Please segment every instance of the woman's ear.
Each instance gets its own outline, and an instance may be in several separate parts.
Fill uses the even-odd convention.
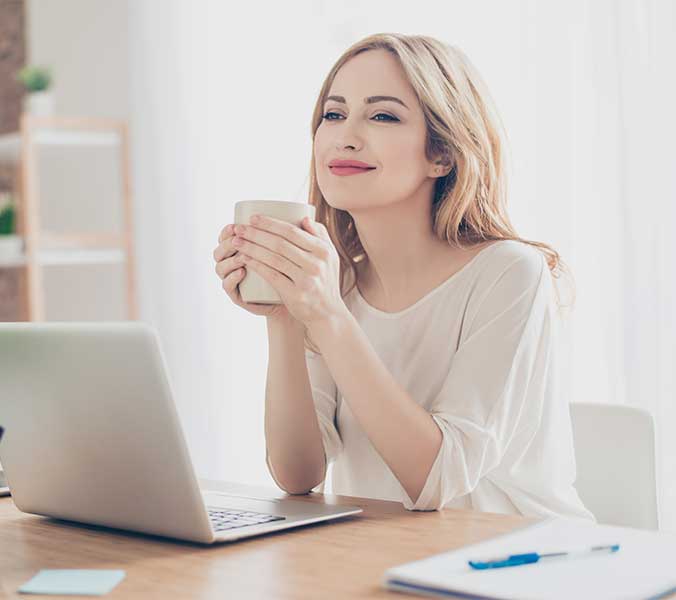
[[[446,176],[450,172],[452,168],[452,164],[448,160],[444,159],[438,159],[433,163],[432,167],[432,171],[430,176],[435,177]]]
[[[451,156],[446,152],[436,156],[435,162],[434,160],[431,176],[446,176],[452,170],[453,166],[453,161]]]

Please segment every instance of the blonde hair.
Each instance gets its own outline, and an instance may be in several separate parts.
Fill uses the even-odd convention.
[[[357,285],[356,262],[369,259],[361,243],[352,217],[349,212],[331,207],[324,198],[318,186],[315,169],[314,142],[316,131],[322,122],[324,103],[338,70],[349,60],[362,52],[378,49],[387,50],[398,60],[416,95],[423,112],[427,130],[425,153],[429,161],[439,158],[444,165],[451,168],[447,175],[437,178],[430,211],[436,236],[461,248],[492,240],[516,240],[535,247],[544,254],[552,276],[556,279],[570,271],[556,251],[545,243],[519,238],[506,212],[506,173],[504,156],[503,127],[488,90],[479,73],[461,50],[429,36],[380,33],[366,37],[349,47],[334,64],[323,83],[312,116],[313,153],[310,170],[309,203],[315,207],[315,219],[326,227],[340,257],[340,289],[343,297]],[[305,341],[314,352],[320,352],[305,331]],[[557,302],[561,308],[559,294],[557,288]]]

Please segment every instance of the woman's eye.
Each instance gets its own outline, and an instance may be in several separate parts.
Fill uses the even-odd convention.
[[[396,121],[398,121],[398,119],[387,114],[383,113],[378,113],[373,117],[374,119],[379,116],[382,116],[387,117],[387,120]]]
[[[376,117],[382,116],[388,118],[384,120],[394,122],[400,120],[395,117],[391,117],[393,116],[383,113],[378,113],[372,118],[382,122],[382,119],[376,119]],[[328,112],[321,117],[325,120],[339,120],[334,118],[330,118],[330,115],[334,115],[338,117],[343,117],[339,114],[334,112]]]

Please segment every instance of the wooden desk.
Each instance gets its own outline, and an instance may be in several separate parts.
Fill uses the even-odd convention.
[[[0,498],[0,597],[28,599],[33,597],[16,593],[17,589],[41,569],[77,568],[124,569],[127,577],[106,597],[131,599],[174,598],[207,599],[342,599],[363,598],[394,599],[413,596],[390,592],[381,587],[383,573],[387,568],[492,537],[538,521],[521,517],[450,509],[439,512],[410,512],[399,503],[342,496],[312,494],[295,497],[303,501],[356,505],[364,509],[364,513],[333,522],[319,524],[222,545],[204,546],[29,515],[17,510],[10,497]],[[276,489],[203,481],[203,488],[240,492],[256,492],[279,498],[287,495]]]

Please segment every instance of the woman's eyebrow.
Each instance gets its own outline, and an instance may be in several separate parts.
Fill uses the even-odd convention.
[[[364,103],[369,104],[385,101],[390,101],[398,103],[408,109],[407,105],[403,101],[396,97],[390,96],[378,95],[380,96],[372,96],[364,98]],[[346,100],[343,96],[333,95],[327,97],[325,103],[329,100],[333,100],[340,103],[346,104]]]

